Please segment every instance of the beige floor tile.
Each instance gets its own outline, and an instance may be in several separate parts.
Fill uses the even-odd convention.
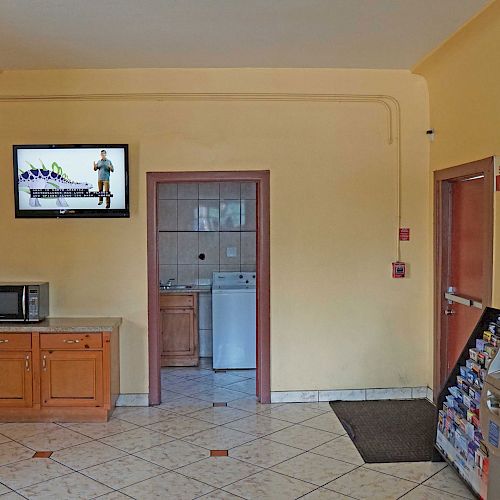
[[[340,421],[333,411],[325,413],[302,422],[302,426],[303,425],[330,432],[341,435],[345,435],[346,432]]]
[[[134,454],[139,457],[168,469],[175,469],[203,459],[208,457],[210,453],[207,449],[199,447],[183,441],[175,440],[162,445],[156,446]]]
[[[283,429],[292,425],[290,422],[286,422],[278,419],[272,418],[259,414],[254,414],[244,418],[227,424],[224,426],[261,437]]]
[[[324,488],[318,488],[318,489],[302,497],[302,499],[307,500],[352,500],[352,498],[332,491]]]
[[[298,403],[287,403],[276,407],[271,404],[269,409],[263,413],[267,416],[283,420],[294,423],[299,423],[319,415],[324,411],[312,408],[305,403],[304,404]]]
[[[353,443],[348,436],[342,436],[311,450],[314,453],[343,461],[357,465],[363,465],[364,461]]]
[[[175,415],[170,417],[170,418],[154,424],[147,426],[148,429],[164,433],[175,438],[182,438],[214,427],[214,424],[203,421],[186,416]]]
[[[445,462],[402,462],[399,463],[366,464],[365,467],[373,470],[391,475],[400,478],[421,483],[437,473],[447,466]]]
[[[194,398],[187,397],[183,397],[176,399],[172,401],[163,402],[158,408],[167,410],[175,413],[182,414],[187,414],[199,410],[206,408],[212,407],[212,403],[210,402]]]
[[[127,456],[122,458],[114,460],[82,470],[81,473],[89,477],[114,489],[120,489],[140,481],[156,476],[165,472],[165,469],[161,467],[134,456]]]
[[[16,440],[23,438],[29,437],[34,435],[55,430],[62,428],[54,423],[8,423],[0,425],[0,433],[9,438]]]
[[[327,413],[334,413],[331,407],[328,402],[310,402],[308,403],[298,403],[302,406],[301,407],[310,409],[314,410],[318,412],[318,414]]]
[[[213,381],[215,385],[223,387],[229,385],[247,380],[239,376],[234,375],[231,373],[225,372],[227,373],[213,373],[211,377],[210,377]],[[253,383],[255,388],[255,380]]]
[[[91,499],[112,491],[111,489],[87,477],[83,476],[76,472],[71,474],[56,478],[19,490],[20,494],[28,498],[35,500],[45,500],[62,499],[66,500],[77,499]]]
[[[403,500],[462,500],[465,498],[462,496],[454,495],[449,493],[422,485],[412,490],[401,498]]]
[[[186,437],[184,440],[196,445],[212,450],[213,449],[230,449],[253,440],[255,439],[255,436],[221,426],[222,427],[217,427]]]
[[[0,483],[0,495],[6,494],[11,492],[11,490],[4,485]]]
[[[113,418],[104,423],[73,423],[66,426],[70,429],[95,439],[100,439],[115,434],[137,428],[137,425],[119,419]]]
[[[12,440],[8,437],[1,434],[0,435],[0,444],[6,443],[11,441]]]
[[[65,428],[59,427],[58,429],[52,430],[39,434],[24,438],[19,438],[18,441],[22,444],[36,451],[55,451],[74,446],[90,441],[90,438],[81,434]]]
[[[247,379],[227,385],[226,388],[230,390],[234,390],[242,392],[251,395],[256,395],[256,383],[255,379]]]
[[[263,471],[225,487],[224,489],[235,494],[247,499],[264,500],[289,500],[298,498],[313,490],[315,486],[305,482],[270,471]]]
[[[0,466],[19,461],[31,458],[33,455],[33,450],[21,445],[21,444],[12,441],[8,441],[10,442],[0,444]]]
[[[179,388],[186,389],[191,388],[196,389],[192,391],[194,392],[199,387],[203,388],[209,386],[207,387],[212,387],[214,384],[213,376],[201,374],[197,376],[192,376],[188,378],[184,378],[180,380],[167,382],[167,384],[163,386],[163,389],[170,390],[177,392],[184,392],[182,391],[178,391]]]
[[[138,500],[163,499],[191,500],[200,496],[213,490],[214,488],[198,481],[173,472],[169,472],[164,474],[122,489],[124,493]]]
[[[0,499],[3,500],[25,500],[25,497],[22,496],[12,491],[12,492],[1,495],[0,494]]]
[[[233,369],[228,372],[229,374],[242,377],[243,378],[256,378],[256,370],[254,369]]]
[[[269,404],[263,404],[259,403],[255,397],[243,397],[243,398],[235,400],[228,402],[228,406],[241,409],[247,411],[254,413],[266,412],[270,410],[271,406],[276,408],[282,405],[281,403],[271,405]]]
[[[55,452],[50,458],[62,464],[75,470],[79,470],[90,467],[125,456],[124,452],[99,442],[93,441]]]
[[[221,387],[215,386],[209,389],[205,389],[200,392],[194,393],[192,395],[197,398],[203,400],[211,402],[228,402],[233,400],[240,399],[244,393],[227,389],[226,387]]]
[[[262,469],[253,465],[236,460],[230,457],[211,457],[206,459],[189,465],[176,470],[177,472],[213,486],[219,488],[244,478],[261,471]]]
[[[10,464],[0,467],[0,481],[8,487],[15,490],[25,487],[60,476],[73,472],[72,470],[49,459],[30,459]]]
[[[99,441],[129,453],[135,453],[142,450],[161,444],[171,441],[174,439],[164,434],[144,428],[139,428],[110,436]]]
[[[209,422],[214,424],[219,425],[225,424],[245,417],[251,415],[250,413],[239,409],[228,407],[210,407],[205,409],[194,412],[189,414],[189,416],[195,418]]]
[[[164,403],[172,401],[181,398],[185,397],[184,395],[168,390],[162,390],[161,393],[161,401]]]
[[[271,441],[261,438],[251,442],[235,448],[230,452],[230,456],[243,461],[265,468],[271,467],[279,463],[292,458],[302,453],[301,450],[279,443]]]
[[[212,391],[214,387],[213,382],[204,382],[205,378],[198,380],[190,380],[184,381],[177,383],[168,385],[168,390],[187,396],[195,395],[196,393]]]
[[[167,411],[152,407],[145,407],[141,408],[135,408],[128,411],[124,408],[116,414],[116,409],[113,415],[116,418],[130,422],[137,425],[143,426],[155,423],[167,418],[172,414]]]
[[[451,467],[447,466],[441,471],[426,481],[424,485],[444,491],[448,493],[468,498],[474,498],[468,489],[464,485],[459,477]]]
[[[201,500],[241,500],[242,497],[238,496],[236,496],[228,492],[226,492],[222,490],[215,490],[212,492],[207,494],[200,497],[198,498]]]
[[[99,500],[131,500],[129,499],[131,498],[124,494],[117,491],[114,491],[110,493],[99,497],[98,496]]]
[[[359,499],[385,499],[398,498],[412,489],[416,487],[417,483],[397,478],[371,470],[362,468],[359,468],[325,485],[325,488]]]
[[[274,466],[271,470],[321,486],[355,469],[357,466],[353,465],[330,458],[310,453],[305,453]]]
[[[300,425],[294,425],[269,435],[265,437],[271,440],[299,448],[303,450],[309,450],[338,437],[338,435],[320,430]]]

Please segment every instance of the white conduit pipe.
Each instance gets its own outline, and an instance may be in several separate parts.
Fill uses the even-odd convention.
[[[334,102],[375,103],[381,105],[385,108],[387,117],[388,144],[393,144],[395,139],[397,151],[396,176],[396,261],[400,260],[401,256],[399,234],[399,229],[401,225],[401,167],[402,163],[401,142],[401,110],[399,101],[395,97],[388,95],[366,94],[320,94],[298,93],[112,93],[108,94],[81,94],[27,95],[0,95],[0,102],[4,103],[21,102],[74,101],[223,101],[282,102]],[[396,134],[394,138],[394,127]]]

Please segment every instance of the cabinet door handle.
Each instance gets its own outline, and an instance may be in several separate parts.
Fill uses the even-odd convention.
[[[64,339],[63,342],[68,344],[79,343],[80,341],[81,340],[75,339],[76,340],[68,339]]]
[[[29,360],[30,362],[30,356],[28,355],[26,355],[25,362],[26,371],[30,371],[30,365]]]
[[[8,343],[10,341],[7,339],[0,339],[0,344],[4,343]]]
[[[46,358],[45,354],[42,358],[42,366],[43,370],[46,370]]]

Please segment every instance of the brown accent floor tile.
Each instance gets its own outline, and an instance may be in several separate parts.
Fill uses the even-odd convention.
[[[213,457],[219,457],[228,456],[228,450],[210,450],[210,456]]]
[[[227,402],[214,402],[213,405],[213,407],[227,407]]]
[[[35,452],[32,458],[49,458],[52,454],[54,452],[50,451],[38,451],[36,452]]]

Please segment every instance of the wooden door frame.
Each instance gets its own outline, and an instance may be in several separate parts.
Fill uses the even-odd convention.
[[[257,361],[256,394],[261,403],[270,403],[270,239],[270,171],[204,171],[182,172],[150,172],[146,174],[147,180],[147,256],[148,278],[148,328],[149,372],[149,405],[161,404],[160,353],[160,316],[159,293],[159,277],[157,201],[158,185],[162,183],[195,182],[255,182],[257,186],[257,218],[256,235],[257,245],[256,260],[257,282]]]
[[[436,403],[441,387],[441,370],[446,361],[446,332],[443,332],[442,323],[442,288],[446,273],[446,269],[449,264],[449,255],[445,255],[444,249],[449,247],[449,228],[448,219],[443,216],[449,212],[451,199],[449,189],[450,181],[468,178],[477,175],[484,175],[484,188],[486,192],[483,205],[484,235],[483,272],[485,276],[492,276],[493,268],[493,239],[494,181],[493,156],[484,159],[441,170],[434,171],[434,353],[433,398]],[[492,295],[492,279],[485,281],[482,302],[484,307],[491,305]]]

